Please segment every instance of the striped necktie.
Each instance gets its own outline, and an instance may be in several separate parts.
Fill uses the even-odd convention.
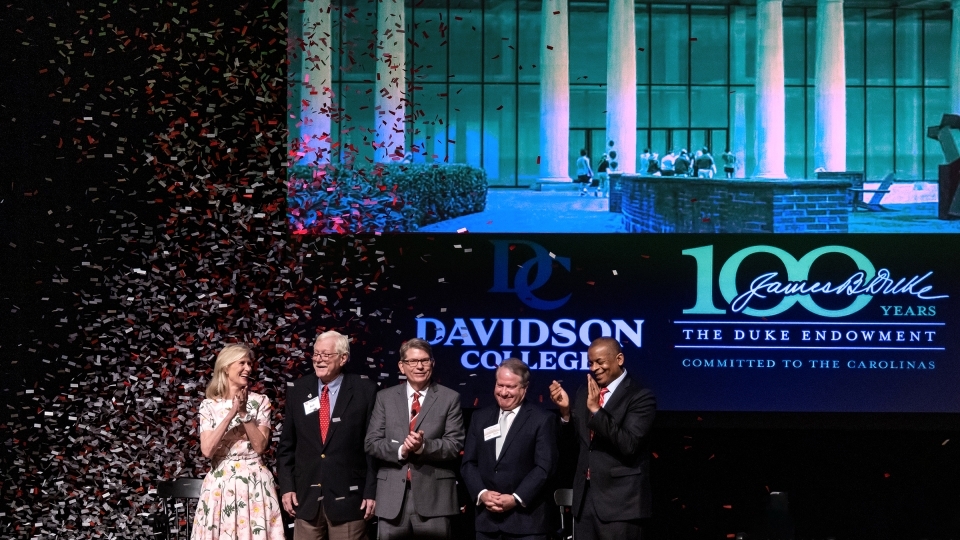
[[[415,430],[416,422],[420,411],[419,392],[415,392],[413,395],[413,399],[411,407],[411,416],[409,424],[409,431],[412,432]],[[411,474],[410,465],[408,464],[406,476],[408,483],[411,479]]]

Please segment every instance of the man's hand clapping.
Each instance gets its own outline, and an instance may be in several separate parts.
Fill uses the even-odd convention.
[[[557,380],[553,380],[549,388],[551,400],[556,404],[557,404],[561,415],[564,421],[569,421],[570,417],[570,403],[568,395]]]
[[[600,397],[600,388],[595,379],[589,374],[587,376],[587,408],[592,414],[596,414],[600,410],[600,405],[599,401]]]
[[[401,453],[405,460],[410,454],[418,452],[423,446],[424,442],[424,432],[422,431],[415,432],[411,431],[405,439],[402,446]]]

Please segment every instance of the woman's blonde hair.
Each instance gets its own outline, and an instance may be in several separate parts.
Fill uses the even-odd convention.
[[[206,397],[210,399],[217,399],[225,397],[227,393],[227,371],[230,365],[245,358],[249,358],[252,363],[255,359],[252,350],[247,346],[243,344],[227,344],[218,355],[215,363],[213,375],[206,389]]]

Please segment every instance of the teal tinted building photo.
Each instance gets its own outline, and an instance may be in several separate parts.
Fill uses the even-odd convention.
[[[940,183],[940,167],[954,161],[956,127],[946,115],[960,113],[960,2],[864,0],[642,3],[629,0],[516,0],[395,2],[356,0],[297,1],[289,3],[289,75],[290,225],[298,233],[399,231],[548,232],[918,232],[959,230],[949,209],[957,186]]]

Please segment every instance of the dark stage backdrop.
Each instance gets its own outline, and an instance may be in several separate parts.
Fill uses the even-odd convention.
[[[761,320],[727,310],[719,281],[723,263],[740,250],[763,243],[801,257],[822,246],[817,239],[672,237],[666,240],[557,237],[435,238],[333,237],[304,240],[289,237],[285,215],[286,46],[285,6],[271,0],[224,5],[199,2],[39,1],[0,6],[0,70],[0,231],[2,340],[0,344],[0,470],[0,536],[7,538],[143,538],[150,534],[146,517],[157,508],[153,488],[164,478],[202,475],[208,466],[198,450],[196,410],[216,352],[228,340],[252,343],[259,357],[260,389],[281,410],[287,384],[307,368],[302,355],[320,329],[335,328],[356,338],[350,368],[389,385],[397,382],[396,349],[428,317],[454,327],[459,316],[477,333],[470,318],[510,318],[521,318],[578,321],[623,319],[622,333],[643,335],[644,345],[629,348],[630,367],[657,387],[663,407],[655,437],[656,538],[724,538],[743,530],[762,530],[768,491],[789,491],[797,530],[805,538],[957,537],[956,414],[788,415],[722,411],[953,411],[955,285],[947,277],[955,266],[954,243],[939,237],[877,237],[846,244],[899,277],[935,273],[925,281],[951,298],[922,303],[902,294],[903,306],[937,307],[918,323],[943,324],[930,353],[893,351],[879,360],[932,361],[932,371],[849,368],[847,358],[870,360],[864,351],[822,355],[796,351],[771,359],[837,359],[842,365],[822,376],[810,368],[715,372],[682,368],[685,313],[702,297],[694,257],[680,252],[715,244],[714,306],[727,314],[701,314],[718,324]],[[537,244],[557,256],[548,283],[528,291],[539,300],[555,301],[571,294],[567,305],[548,311],[525,304],[514,279],[534,255]],[[487,400],[489,371],[451,372],[470,347],[454,342],[437,346],[443,380],[454,386],[478,379],[463,395]],[[786,384],[813,390],[802,406],[753,398],[754,388],[793,376]],[[869,325],[885,321],[879,296],[842,320]],[[504,291],[494,291],[497,241],[512,241]],[[794,306],[769,321],[827,322]],[[684,396],[675,374],[686,372],[698,395]],[[546,369],[572,386],[583,372]],[[759,256],[743,264],[744,277],[755,265],[778,264]],[[644,279],[657,268],[670,288]],[[840,259],[836,272],[853,273],[850,261]],[[548,267],[526,265],[530,277]],[[875,398],[870,385],[891,397]]]

